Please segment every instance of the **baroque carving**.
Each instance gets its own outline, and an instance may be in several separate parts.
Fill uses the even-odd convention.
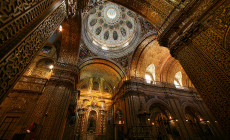
[[[37,17],[49,7],[54,1],[55,0],[41,0],[43,1],[37,0],[3,0],[0,2],[1,12],[0,10],[1,16],[0,21],[1,31],[1,35],[0,42],[1,44],[6,42],[6,41],[10,39],[14,36],[21,31],[21,29],[28,25],[29,23]],[[0,49],[6,49],[1,47]]]
[[[155,98],[155,95],[146,95],[144,96],[145,100],[146,103],[151,99]]]
[[[12,50],[10,54],[1,61],[0,66],[0,84],[1,82],[0,89],[0,94],[1,92],[0,99],[1,99],[5,96],[8,91],[18,78],[20,75],[30,62],[33,57],[35,57],[39,50],[43,47],[46,40],[50,37],[53,32],[60,24],[64,19],[66,15],[65,10],[66,12],[66,7],[64,2],[62,2],[55,10],[52,14],[42,21],[40,25],[30,34],[13,50]]]

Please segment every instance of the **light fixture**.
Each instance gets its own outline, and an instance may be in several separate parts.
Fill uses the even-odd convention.
[[[188,122],[187,118],[186,121]]]
[[[154,125],[154,122],[152,122],[152,125]]]
[[[203,121],[202,117],[201,119],[200,117],[200,121]]]
[[[148,118],[148,121],[150,121],[150,118]]]
[[[54,66],[52,65],[51,65],[48,67],[52,70]]]
[[[178,121],[178,119],[175,120]]]
[[[206,122],[209,123],[209,121]]]
[[[61,33],[62,29],[62,25],[59,26],[59,30]]]
[[[31,132],[29,129],[25,131],[28,133],[32,133]]]
[[[170,115],[169,119],[171,120],[172,118]]]

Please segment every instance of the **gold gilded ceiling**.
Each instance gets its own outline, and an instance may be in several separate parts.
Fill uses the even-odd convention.
[[[92,8],[85,9],[83,13],[82,20],[84,24],[82,26],[82,38],[88,49],[97,55],[109,58],[118,58],[124,56],[133,51],[136,47],[139,41],[141,33],[141,26],[140,22],[136,13],[122,6],[109,2],[101,3],[97,3],[97,5]]]
[[[170,14],[176,6],[177,5],[180,3],[180,0],[125,0],[127,1],[121,0],[109,0],[120,4],[132,10],[136,9],[135,10],[136,12],[145,18],[154,25],[157,30],[159,30],[161,26],[164,22],[165,20]],[[182,5],[181,5],[179,6],[184,6]],[[176,13],[178,12],[177,10]],[[184,3],[186,3],[185,1]]]
[[[126,76],[131,76],[145,79],[146,73],[151,72],[154,77],[152,80],[174,84],[175,79],[179,84],[181,79],[177,80],[175,76],[179,74],[179,78],[181,78],[183,86],[192,86],[191,82],[181,66],[178,61],[172,58],[168,49],[159,45],[157,40],[156,31],[159,30],[162,25],[173,9],[181,1],[171,0],[130,0],[126,1],[114,0],[118,3],[130,9],[131,10],[125,9],[128,11],[135,9],[137,17],[135,20],[139,21],[141,26],[137,28],[141,31],[141,37],[144,38],[141,42],[138,39],[139,44],[135,50],[125,55],[110,56],[102,47],[106,48],[111,47],[113,52],[113,47],[107,45],[117,39],[109,33],[110,38],[106,40],[105,39],[106,30],[104,30],[104,24],[111,24],[111,30],[115,29],[115,25],[112,24],[121,23],[116,19],[122,19],[122,6],[117,6],[107,2],[108,5],[102,3],[88,9],[88,13],[83,13],[84,18],[82,23],[86,23],[82,26],[83,28],[82,37],[78,64],[80,72],[80,77],[78,87],[81,93],[79,103],[81,108],[87,108],[88,111],[93,110],[99,111],[103,109],[108,109],[112,103],[112,97],[116,88],[119,83]],[[99,53],[91,48],[95,46],[95,39],[99,39],[105,42],[100,45],[101,49]],[[93,35],[94,40],[90,40],[91,44],[89,42],[90,37],[85,36],[86,34],[86,27],[90,34]],[[148,15],[147,21],[139,15]],[[119,50],[117,53],[123,54],[123,50]],[[153,66],[149,72],[147,68]],[[136,22],[131,22],[133,26]],[[105,8],[105,12],[103,12],[103,8]],[[98,29],[103,26],[101,30]],[[118,33],[120,30],[116,30]]]
[[[181,86],[189,86],[193,87],[193,86],[190,80],[180,64],[177,60],[172,57],[168,49],[159,45],[157,40],[155,40],[156,36],[152,35],[154,36],[150,36],[147,38],[142,42],[140,44],[134,54],[130,66],[130,75],[133,77],[137,77],[144,78],[147,80],[145,76],[148,72],[148,67],[152,65],[154,66],[154,72],[150,74],[154,75],[151,79],[151,80],[169,83],[174,84],[175,77],[176,73],[180,72],[182,73]]]

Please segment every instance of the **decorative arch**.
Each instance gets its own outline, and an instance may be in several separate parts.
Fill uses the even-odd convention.
[[[203,116],[205,116],[201,111],[199,108],[200,107],[196,104],[194,104],[187,102],[184,103],[180,106],[182,106],[182,110],[185,117],[186,109],[187,108],[191,108],[195,111],[196,111],[202,115]]]
[[[213,134],[209,126],[209,121],[204,121],[204,117],[198,109],[191,106],[186,106],[185,109],[185,113],[186,123],[188,123],[188,126],[191,130],[194,136],[200,136],[198,137],[208,136],[212,136]]]
[[[150,111],[150,116],[148,120],[149,121],[149,125],[152,125],[153,129],[154,127],[153,132],[154,136],[160,139],[166,138],[166,139],[170,138],[177,139],[180,137],[180,133],[176,125],[177,125],[174,121],[175,118],[176,120],[176,116],[173,112],[173,110],[169,110],[169,108],[168,107],[161,104],[155,103],[151,105],[149,109]]]
[[[193,85],[191,81],[185,72],[183,68],[179,62],[179,61],[174,58],[171,56],[170,55],[164,63],[163,66],[160,71],[160,78],[161,82],[163,82],[170,83],[174,85],[174,80],[176,80],[178,82],[175,78],[175,75],[180,71],[182,75],[181,84],[182,86],[187,87],[193,87]]]
[[[82,80],[89,78],[93,78],[98,77],[102,78],[113,88],[120,82],[122,78],[126,75],[124,71],[120,66],[119,64],[115,63],[115,62],[104,58],[96,57],[94,58],[89,58],[83,61],[79,64],[80,76],[80,83],[79,83],[80,85]]]
[[[150,64],[146,69],[145,79],[147,80],[146,77],[147,79],[146,74],[148,74],[150,76],[152,81],[155,81],[155,65],[154,64]]]
[[[41,59],[36,62],[35,61],[35,65],[31,70],[31,75],[33,76],[45,78],[49,78],[51,75],[52,70],[54,66],[55,61],[53,59],[49,58],[41,58]]]
[[[154,64],[155,68],[155,81],[160,81],[160,70],[162,66],[162,62],[164,62],[168,55],[169,57],[170,55],[169,51],[167,48],[159,46],[157,39],[156,41],[156,37],[154,34],[147,37],[140,43],[138,47],[135,51],[132,58],[130,66],[130,76],[134,77],[138,77],[145,78],[146,69],[147,69],[149,65]]]
[[[182,81],[182,75],[181,71],[179,71],[175,74],[174,79],[174,84],[176,87],[179,86],[183,86]]]
[[[78,64],[79,69],[80,69],[86,66],[87,65],[95,63],[99,63],[107,65],[111,67],[115,70],[120,73],[121,76],[125,76],[126,74],[124,70],[121,65],[116,62],[113,60],[108,58],[98,57],[91,57],[83,60],[79,63]]]
[[[170,111],[172,111],[172,108],[165,102],[159,99],[153,98],[154,99],[150,99],[146,104],[146,109],[148,112],[151,106],[156,104],[159,105],[163,106]]]
[[[125,0],[127,1],[119,0],[108,0],[110,1],[124,6],[130,9],[144,17],[147,20],[153,24],[155,29],[159,30],[162,25],[167,17],[172,13],[170,12],[175,12],[172,14],[174,14],[180,11],[175,11],[175,7],[180,7],[177,5],[184,6],[188,3],[179,3],[178,1],[160,0],[145,1],[141,0],[134,0],[136,1],[130,0]]]

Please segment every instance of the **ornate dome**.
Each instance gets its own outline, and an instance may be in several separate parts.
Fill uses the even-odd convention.
[[[108,57],[113,58],[117,58],[125,55],[135,49],[139,40],[140,36],[140,25],[135,13],[119,5],[108,2],[97,6],[90,10],[83,18],[83,39],[89,49],[93,52],[99,55]]]

